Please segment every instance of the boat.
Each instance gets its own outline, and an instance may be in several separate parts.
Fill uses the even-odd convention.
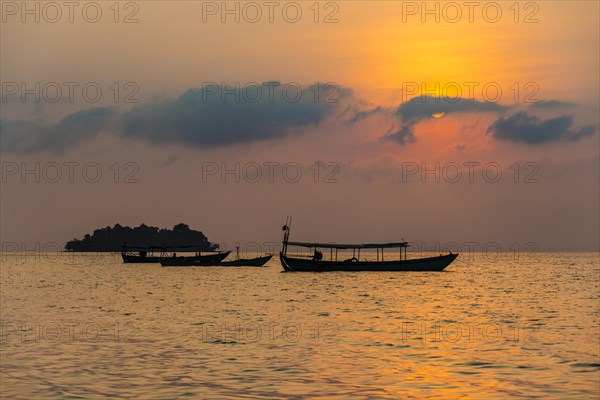
[[[208,261],[196,260],[188,261],[176,259],[172,259],[166,258],[161,260],[160,262],[162,266],[219,266],[232,267],[253,266],[257,267],[262,266],[272,259],[272,255],[268,255],[250,259],[238,259],[230,261]]]
[[[209,260],[205,259],[201,260],[188,260],[180,258],[164,258],[160,260],[161,266],[224,266],[229,267],[252,266],[262,266],[268,262],[272,258],[271,254],[265,256],[249,259],[240,259],[239,254],[239,247],[236,247],[237,259],[229,261],[215,260]],[[230,252],[227,252],[228,255]]]
[[[354,272],[361,271],[442,271],[458,257],[459,253],[451,253],[432,257],[408,259],[406,251],[409,246],[408,242],[356,244],[340,244],[305,242],[289,242],[291,219],[289,216],[283,228],[284,232],[283,247],[280,253],[280,262],[285,272],[311,272],[344,271]],[[298,257],[287,256],[288,246],[296,246],[313,249],[314,253],[310,256]],[[397,248],[399,252],[399,260],[384,260],[384,252],[386,248]],[[360,252],[364,249],[376,249],[377,253],[376,261],[361,258]],[[352,251],[352,257],[344,260],[338,260],[338,250]],[[329,250],[329,260],[324,259],[320,249]]]
[[[230,253],[230,251],[223,252],[219,251],[208,254],[202,254],[202,252],[198,252],[193,256],[177,256],[176,249],[181,250],[192,250],[197,248],[197,246],[176,246],[167,248],[162,246],[129,246],[125,243],[122,248],[122,258],[124,263],[159,263],[164,259],[170,259],[185,262],[199,261],[204,262],[218,262],[224,260]]]

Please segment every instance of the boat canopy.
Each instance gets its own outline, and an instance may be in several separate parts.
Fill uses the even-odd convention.
[[[402,248],[409,247],[408,242],[391,243],[369,244],[347,244],[325,243],[299,242],[291,242],[284,242],[290,246],[297,246],[313,248],[320,248],[343,249],[370,249],[393,248]]]
[[[154,246],[156,245],[145,246],[131,245],[125,244],[121,247],[131,251],[148,250],[158,250],[169,251],[179,249],[201,249],[201,246],[193,245],[166,246]],[[208,250],[204,252],[209,252]]]

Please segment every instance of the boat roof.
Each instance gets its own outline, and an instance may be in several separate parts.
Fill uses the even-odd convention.
[[[293,242],[289,241],[286,245],[295,246],[308,247],[321,248],[344,249],[359,249],[388,248],[392,248],[409,247],[408,242],[387,243],[369,244],[348,244],[326,243],[304,242]]]
[[[160,250],[169,251],[175,249],[199,249],[203,246],[194,245],[190,245],[168,246],[160,246],[152,245],[148,246],[134,245],[122,245],[125,249],[133,251],[144,250]],[[206,252],[211,252],[209,251],[203,251]]]

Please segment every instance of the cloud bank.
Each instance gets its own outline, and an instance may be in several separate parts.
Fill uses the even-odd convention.
[[[216,147],[279,138],[294,134],[301,134],[307,127],[318,125],[326,118],[335,114],[341,101],[352,96],[350,89],[338,87],[334,96],[315,96],[315,85],[302,87],[296,86],[285,92],[279,82],[272,81],[250,87],[207,87],[190,89],[175,99],[156,101],[137,107],[130,111],[119,113],[113,108],[95,108],[71,114],[54,124],[46,124],[41,121],[18,121],[0,120],[0,135],[2,142],[2,151],[13,152],[61,151],[105,131],[124,138],[134,138],[157,144],[168,143],[199,147]]]
[[[228,87],[218,89],[219,93],[215,93],[215,88],[206,87],[201,89],[190,89],[176,99],[139,107],[123,115],[119,121],[118,130],[123,137],[143,139],[155,143],[179,143],[202,147],[211,147],[279,138],[294,133],[300,133],[306,126],[317,125],[327,117],[335,113],[340,101],[350,96],[351,92],[343,87],[339,92],[335,102],[329,102],[322,98],[317,101],[313,95],[314,87],[302,87],[300,92],[296,89],[293,95],[285,95],[275,89],[271,96],[266,88],[249,90]],[[268,82],[272,85],[278,82]]]
[[[432,115],[442,113],[446,114],[469,113],[496,112],[500,113],[505,111],[507,107],[494,103],[461,98],[449,97],[417,96],[402,104],[393,112],[401,127],[386,135],[385,139],[393,141],[402,145],[415,141],[414,128],[417,123],[432,118]]]
[[[4,118],[0,119],[0,135],[2,146],[2,151],[25,153],[43,151],[61,151],[103,131],[108,129],[111,123],[118,113],[116,109],[99,107],[88,110],[80,111],[71,114],[54,124],[47,124],[39,120],[25,121],[11,121]]]
[[[278,139],[292,135],[300,135],[312,126],[317,126],[328,118],[335,117],[352,125],[381,114],[393,120],[392,127],[381,134],[382,139],[401,145],[407,145],[416,141],[415,126],[419,123],[441,115],[468,113],[473,114],[496,113],[498,117],[483,134],[488,133],[496,140],[534,145],[560,141],[576,141],[594,134],[598,128],[593,126],[574,127],[574,116],[565,113],[579,106],[574,103],[558,100],[541,101],[530,105],[523,111],[508,115],[516,107],[469,99],[450,97],[417,96],[395,108],[380,106],[367,107],[365,102],[354,97],[351,89],[335,86],[335,92],[322,92],[327,83],[308,86],[293,85],[289,91],[276,80],[246,87],[218,85],[190,89],[174,99],[155,100],[125,112],[109,107],[98,107],[73,113],[56,123],[50,124],[37,119],[27,121],[0,119],[0,138],[2,142],[2,152],[29,153],[44,151],[60,152],[104,132],[126,139],[133,139],[155,144],[175,144],[200,148],[210,148]],[[533,114],[546,111],[562,115],[544,120]],[[342,112],[340,104],[346,107]]]
[[[573,116],[565,115],[543,121],[539,118],[535,116],[529,115],[525,112],[520,112],[512,116],[505,118],[503,117],[494,122],[487,130],[495,139],[530,144],[538,144],[563,140],[574,141],[590,136],[595,133],[596,127],[591,125],[576,129],[573,128]]]

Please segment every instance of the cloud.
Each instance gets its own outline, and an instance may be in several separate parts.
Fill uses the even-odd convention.
[[[2,144],[2,151],[27,153],[47,150],[54,151],[60,151],[72,145],[76,144],[109,128],[111,120],[117,115],[117,111],[113,108],[100,107],[87,110],[79,111],[71,114],[54,124],[46,124],[39,120],[27,121],[10,121],[6,119],[0,119],[0,136]]]
[[[395,131],[387,134],[383,139],[394,141],[402,145],[416,140],[414,134],[414,126],[421,121],[432,118],[433,114],[445,113],[444,115],[460,113],[489,112],[496,112],[501,113],[509,108],[495,103],[452,97],[417,96],[402,104],[395,110],[394,114],[400,121],[401,127]]]
[[[506,111],[507,107],[495,103],[452,97],[417,96],[399,106],[395,114],[403,119],[428,118],[433,114],[444,112],[446,114],[455,113],[478,112],[501,112]]]
[[[350,111],[352,115],[348,121],[350,124],[354,124],[375,115],[381,114],[386,112],[387,110],[380,106],[378,106],[372,109],[363,110],[351,109],[346,110],[345,113]]]
[[[295,94],[284,96],[278,90],[271,98],[266,85],[259,90],[246,91],[232,87],[218,88],[219,93],[215,93],[215,88],[190,89],[175,100],[157,102],[139,107],[123,115],[119,125],[119,129],[123,137],[140,138],[156,143],[179,143],[197,146],[209,147],[251,142],[261,140],[277,138],[300,132],[302,128],[318,124],[335,110],[339,104],[335,102],[315,101],[311,87],[302,87],[300,99],[295,100]],[[349,96],[349,91],[340,89],[339,94],[343,97]]]
[[[542,100],[531,104],[529,106],[530,109],[549,109],[547,110],[562,108],[567,108],[576,107],[577,103],[561,101],[557,100]]]
[[[276,89],[271,97],[265,85],[259,90],[246,91],[232,87],[219,88],[216,94],[214,88],[190,89],[176,99],[139,107],[123,115],[119,124],[119,130],[122,136],[132,138],[140,138],[157,143],[171,142],[204,147],[228,145],[283,137],[287,135],[300,132],[302,128],[312,125],[317,125],[337,108],[338,103],[321,101],[316,101],[309,87],[302,87],[300,99],[295,100],[295,94],[286,96]],[[351,95],[349,91],[341,89],[338,93],[341,98]]]
[[[539,144],[548,142],[565,140],[572,141],[576,141],[582,138],[592,135],[596,130],[595,126],[590,125],[577,129],[572,129],[573,121],[573,116],[565,115],[543,121],[538,117],[529,115],[525,112],[520,112],[512,116],[498,119],[488,128],[487,133],[491,133],[494,139],[515,142],[520,142],[528,144]]]
[[[500,140],[533,144],[562,140],[575,141],[593,134],[596,130],[595,126],[590,125],[575,129],[573,125],[574,116],[570,115],[564,115],[543,121],[536,116],[530,115],[525,112],[520,112],[510,117],[500,116],[487,130],[496,140]],[[444,113],[444,115],[462,113],[483,113],[492,112],[502,114],[506,113],[511,107],[489,102],[484,102],[460,98],[424,96],[417,96],[397,107],[394,113],[401,127],[385,134],[384,139],[393,141],[402,145],[415,141],[414,128],[417,123],[432,118],[433,114]],[[527,109],[533,111],[554,110],[577,107],[576,103],[557,100],[548,100],[530,104]]]
[[[416,140],[414,133],[414,126],[419,120],[410,120],[403,123],[400,128],[389,131],[384,137],[384,140],[389,140],[404,145],[410,142],[415,142]]]
[[[190,89],[176,98],[152,101],[121,113],[114,108],[99,107],[76,112],[53,124],[46,123],[39,118],[28,121],[0,119],[0,135],[3,152],[23,153],[45,151],[59,152],[85,141],[104,131],[121,138],[135,139],[155,144],[176,144],[195,147],[208,148],[270,140],[301,134],[310,126],[316,126],[327,118],[334,116],[342,122],[354,124],[377,115],[393,119],[391,128],[383,134],[382,139],[404,145],[417,141],[413,130],[418,123],[433,118],[432,114],[487,113],[505,114],[511,107],[493,103],[461,98],[422,96],[415,97],[395,108],[373,105],[352,98],[352,91],[346,88],[322,84],[300,87],[289,87],[287,93],[279,82],[272,81],[245,87],[217,85]],[[532,144],[561,140],[575,141],[592,134],[597,130],[593,125],[574,130],[572,116],[562,116],[543,121],[524,112],[508,117],[501,117],[488,128],[494,139]],[[577,105],[574,103],[557,100],[548,100],[529,105],[527,110],[536,111],[553,110]],[[340,104],[344,104],[345,110],[341,110]]]
[[[320,96],[316,99],[316,85],[288,87],[287,92],[279,82],[272,81],[250,87],[208,86],[189,89],[177,98],[153,102],[139,106],[128,112],[118,113],[114,109],[98,108],[71,114],[56,124],[48,125],[38,121],[15,121],[1,120],[3,151],[16,152],[30,152],[47,150],[59,151],[95,135],[99,132],[110,128],[111,132],[120,137],[140,139],[152,143],[169,143],[200,147],[216,147],[279,138],[303,132],[305,128],[316,125],[337,111],[340,102],[352,95],[351,89],[335,87],[335,92],[325,84],[321,89]]]

